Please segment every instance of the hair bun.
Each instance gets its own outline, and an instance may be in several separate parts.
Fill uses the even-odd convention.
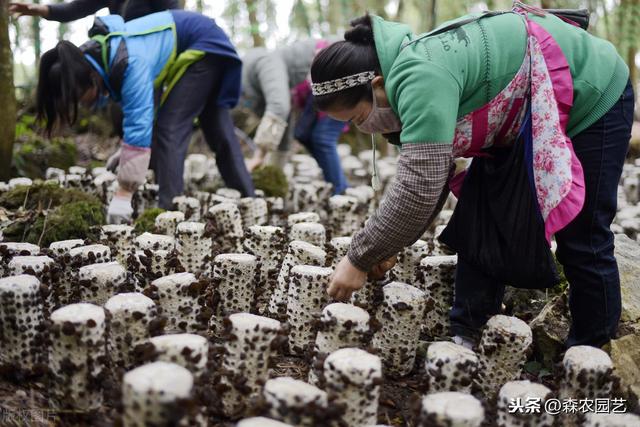
[[[346,31],[344,37],[346,41],[356,44],[365,45],[374,45],[374,38],[371,20],[369,14],[355,19],[351,23],[352,28]]]

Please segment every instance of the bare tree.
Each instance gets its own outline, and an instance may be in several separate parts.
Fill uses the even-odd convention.
[[[430,14],[429,31],[434,30],[432,29],[436,28],[437,22],[437,0],[431,0],[430,9]]]
[[[13,63],[8,30],[9,22],[8,6],[9,0],[0,0],[0,180],[8,180],[10,173],[14,140],[15,136],[16,112],[16,106],[15,93],[13,81]]]
[[[34,15],[31,19],[32,41],[33,39],[34,52],[36,69],[40,61],[41,51],[41,45],[40,22],[40,18]],[[41,0],[34,0],[33,3],[39,4]]]
[[[250,31],[254,47],[264,46],[265,42],[260,32],[259,26],[260,24],[257,13],[257,0],[244,0],[247,8],[250,27]]]
[[[60,23],[58,27],[58,40],[60,41],[64,40],[66,35],[68,31],[68,24],[64,23]],[[66,0],[57,0],[57,3],[62,3]]]

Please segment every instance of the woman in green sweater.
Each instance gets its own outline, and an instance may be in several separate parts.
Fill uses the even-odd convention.
[[[367,15],[354,21],[344,40],[327,47],[316,56],[311,70],[316,106],[338,120],[354,122],[363,132],[385,134],[391,142],[402,145],[397,174],[380,207],[363,229],[354,236],[347,256],[339,263],[328,291],[336,299],[346,299],[365,284],[367,273],[381,273],[391,268],[395,254],[421,237],[438,212],[450,189],[461,198],[442,240],[457,250],[458,258],[451,326],[455,340],[469,346],[489,317],[500,311],[505,283],[522,287],[548,287],[556,283],[549,246],[555,236],[558,256],[570,285],[571,328],[567,345],[602,345],[615,335],[621,311],[620,285],[610,225],[616,212],[617,187],[628,147],[634,102],[627,67],[611,44],[556,16],[538,9],[521,7],[508,12],[461,18],[425,35],[415,36],[406,25]],[[475,157],[467,174],[453,175],[452,160],[457,157]],[[495,172],[505,173],[499,165],[515,166],[497,182]]]

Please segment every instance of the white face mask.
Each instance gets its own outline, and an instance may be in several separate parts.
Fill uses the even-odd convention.
[[[384,134],[398,132],[402,130],[402,124],[400,120],[391,108],[392,107],[379,107],[377,104],[375,95],[374,93],[372,109],[366,119],[360,124],[355,126],[361,131],[369,134],[380,133]]]

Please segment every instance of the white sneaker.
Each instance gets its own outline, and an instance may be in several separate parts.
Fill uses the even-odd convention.
[[[474,344],[473,340],[469,339],[465,337],[457,336],[457,335],[453,337],[453,342],[458,345],[460,345],[468,349],[473,350]]]

